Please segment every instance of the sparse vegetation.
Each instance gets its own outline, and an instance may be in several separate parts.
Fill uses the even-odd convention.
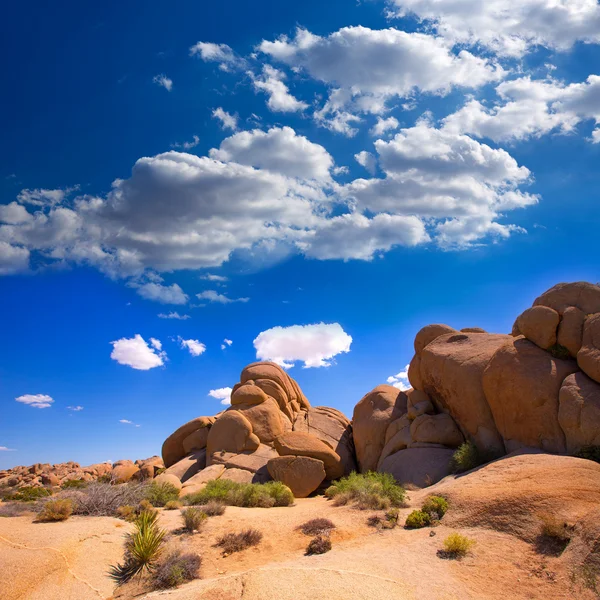
[[[440,553],[443,557],[450,558],[462,558],[470,551],[475,544],[475,541],[461,534],[454,532],[445,539],[443,543],[444,548]]]
[[[181,511],[184,524],[184,528],[187,532],[192,533],[195,531],[200,531],[204,522],[207,518],[207,514],[197,507],[190,507]]]
[[[405,501],[405,489],[399,485],[391,474],[371,472],[360,474],[354,472],[349,475],[337,481],[326,490],[326,496],[334,500],[335,505],[344,505],[352,502],[360,509],[368,509],[379,510],[403,506]]]
[[[135,521],[136,531],[128,536],[125,543],[125,553],[124,562],[111,567],[108,574],[119,586],[124,584],[136,575],[153,569],[162,552],[166,532],[157,526],[157,512],[142,511]]]
[[[448,509],[448,504],[447,500],[443,497],[439,496],[432,496],[427,498],[422,507],[421,510],[426,513],[430,515],[431,519],[438,520],[444,516]]]
[[[21,516],[25,514],[30,513],[37,509],[36,504],[38,503],[34,503],[12,502],[6,502],[0,503],[0,517],[14,517]]]
[[[219,479],[208,482],[205,488],[198,493],[189,495],[184,499],[188,505],[205,505],[211,502],[217,502],[221,504],[244,507],[258,507],[267,508],[275,506],[290,506],[295,499],[289,488],[281,483],[273,481],[263,484],[247,484],[239,483],[228,480]]]
[[[536,541],[537,551],[543,554],[556,555],[560,555],[565,549],[570,542],[573,534],[573,527],[551,514],[541,514],[539,517],[541,521],[540,534]]]
[[[310,555],[323,554],[331,550],[332,546],[331,540],[326,536],[318,535],[311,540],[308,545],[306,549],[306,555]]]
[[[134,521],[137,516],[137,512],[136,507],[129,505],[125,505],[117,508],[116,515],[120,518],[130,522]]]
[[[167,510],[176,510],[182,508],[183,506],[182,502],[181,502],[177,500],[170,500],[165,504],[164,508]]]
[[[67,520],[73,512],[73,505],[71,499],[52,499],[44,503],[43,507],[37,516],[37,521],[42,522],[54,522]]]
[[[373,515],[367,519],[367,525],[381,529],[392,529],[396,527],[398,523],[399,517],[399,512],[398,508],[392,508],[387,511],[383,517],[380,515]]]
[[[64,481],[61,485],[61,489],[81,489],[87,487],[88,484],[89,483],[82,479],[69,479]]]
[[[452,456],[451,463],[451,470],[455,473],[462,473],[473,469],[483,464],[485,461],[478,449],[473,442],[467,441],[459,446]]]
[[[166,482],[159,483],[153,482],[147,486],[145,497],[154,507],[163,507],[170,501],[176,501],[179,497],[179,490],[173,484]]]
[[[563,360],[572,358],[569,351],[566,347],[562,345],[557,343],[549,348],[548,350],[554,358],[559,359],[563,359]]]
[[[202,560],[200,556],[192,553],[187,553],[183,554],[178,550],[167,555],[159,561],[153,573],[153,586],[157,589],[163,589],[175,587],[199,577],[199,571],[201,566]]]
[[[226,509],[226,505],[221,502],[212,501],[204,505],[199,507],[206,515],[210,517],[223,515]]]
[[[223,536],[217,541],[216,546],[221,547],[223,551],[226,555],[242,551],[250,547],[258,545],[262,539],[263,535],[261,532],[255,529],[248,529],[238,533],[230,533]]]
[[[600,464],[600,446],[588,445],[590,446],[585,446],[581,448],[578,452],[573,455],[576,457],[594,461]]]
[[[413,510],[407,517],[405,523],[405,527],[411,529],[423,528],[431,524],[431,517],[428,513],[421,510]]]
[[[93,516],[118,516],[117,509],[124,505],[138,506],[145,496],[147,484],[141,483],[128,483],[116,485],[95,482],[82,489],[72,489],[61,492],[60,498],[70,498],[73,502],[74,514]]]
[[[24,502],[29,502],[38,500],[52,495],[52,493],[48,488],[42,487],[25,486],[18,489],[10,498],[10,500]]]
[[[324,533],[328,533],[332,530],[336,528],[335,524],[331,520],[324,518],[317,518],[310,520],[299,526],[296,528],[306,535],[315,536],[320,535]]]

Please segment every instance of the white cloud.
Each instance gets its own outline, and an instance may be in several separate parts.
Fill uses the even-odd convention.
[[[399,15],[413,14],[435,27],[437,31],[452,43],[463,43],[480,44],[498,53],[510,56],[520,56],[532,47],[540,45],[560,50],[567,50],[577,41],[600,43],[600,6],[596,0],[484,0],[462,0],[454,2],[434,0],[389,0],[389,4],[396,7]]]
[[[171,144],[172,149],[173,148],[181,148],[185,150],[188,150],[193,148],[199,145],[200,141],[200,140],[199,136],[195,135],[193,135],[192,141],[188,141],[181,143],[177,143]]]
[[[84,407],[79,405],[75,406],[67,406],[67,409],[76,412],[78,412],[84,409]]]
[[[10,451],[8,452],[16,451],[15,449],[9,448],[5,446],[0,446],[0,451]]]
[[[169,304],[182,305],[187,303],[188,299],[188,295],[184,293],[180,286],[175,283],[169,286],[162,285],[159,283],[151,282],[140,284],[133,282],[128,285],[135,288],[138,294],[144,298],[164,304]]]
[[[200,276],[200,279],[216,282],[221,283],[228,281],[228,278],[225,276],[207,273],[207,274]]]
[[[209,290],[196,294],[196,297],[201,300],[206,300],[212,303],[229,304],[238,302],[245,303],[251,299],[246,297],[232,299],[234,298],[228,298],[225,294],[221,294],[216,291],[212,290]]]
[[[339,354],[349,352],[352,339],[338,323],[327,324],[320,323],[311,325],[296,325],[288,327],[275,327],[260,333],[253,342],[256,350],[257,359],[272,361],[286,369],[293,367],[296,361],[302,361],[305,368],[330,366],[333,358]]]
[[[0,275],[8,275],[27,271],[29,268],[29,261],[30,253],[28,249],[20,246],[14,246],[4,241],[0,240]]]
[[[54,402],[53,398],[47,395],[39,394],[26,394],[15,398],[16,401],[27,405],[32,407],[41,409],[50,407]]]
[[[27,204],[40,207],[54,206],[61,203],[67,195],[78,188],[73,186],[72,188],[60,189],[24,189],[17,195],[17,201],[22,204]]]
[[[30,222],[33,218],[26,208],[16,202],[12,202],[7,205],[0,205],[0,222],[11,225],[15,225]]]
[[[221,349],[224,350],[233,344],[233,341],[226,338],[227,339],[224,339],[222,344],[221,345]]]
[[[395,375],[391,376],[387,378],[387,383],[392,385],[402,391],[405,391],[412,388],[408,380],[408,371],[409,365],[406,365],[402,371]]]
[[[232,388],[228,387],[223,388],[215,389],[209,391],[208,395],[214,398],[221,400],[221,404],[226,405],[231,405],[231,398]]]
[[[225,111],[221,106],[213,110],[212,116],[220,121],[222,129],[229,129],[234,131],[237,130],[237,123],[238,119],[237,115],[232,115]]]
[[[164,365],[164,361],[167,355],[154,345],[158,340],[151,338],[152,347],[148,345],[141,335],[137,334],[132,338],[122,338],[111,343],[113,347],[111,358],[120,364],[128,366],[138,370],[147,370]]]
[[[162,343],[158,339],[151,337],[149,340],[152,347],[159,351],[162,350]]]
[[[399,122],[395,117],[391,117],[387,118],[377,117],[377,121],[375,125],[370,129],[369,133],[375,137],[379,137],[390,131],[397,129],[399,126]]]
[[[334,163],[333,159],[323,146],[309,141],[306,137],[299,135],[290,127],[274,127],[265,132],[257,129],[238,133],[223,140],[219,148],[210,150],[210,157],[223,162],[233,162],[264,169],[287,176],[308,180],[312,179],[326,181],[330,180],[330,171]]]
[[[130,420],[126,419],[120,419],[119,422],[120,423],[128,425],[131,425],[137,428],[141,427],[141,425],[137,424]],[[110,462],[109,460],[108,462]]]
[[[377,168],[377,160],[374,155],[366,151],[362,151],[354,155],[355,160],[368,171],[371,175],[375,175]]]
[[[206,346],[202,343],[197,340],[191,339],[186,340],[178,336],[178,340],[182,348],[187,348],[192,356],[196,357],[202,355],[206,350]]]
[[[301,112],[309,106],[305,103],[296,99],[289,91],[289,89],[283,80],[286,78],[285,73],[267,64],[263,66],[262,76],[256,76],[251,72],[248,73],[252,79],[255,90],[267,93],[269,97],[267,105],[271,111],[278,112]]]
[[[302,69],[315,79],[340,89],[346,96],[343,103],[356,111],[380,114],[384,111],[386,101],[394,97],[406,98],[417,91],[438,94],[446,94],[454,87],[475,88],[504,76],[502,68],[463,50],[456,54],[452,53],[443,39],[420,33],[409,33],[395,29],[375,30],[359,26],[342,28],[326,37],[317,36],[304,29],[298,29],[294,39],[283,37],[273,42],[264,40],[259,46],[260,51],[275,59],[296,69]],[[339,96],[336,100],[339,108]]]
[[[173,311],[169,313],[160,313],[159,312],[158,317],[162,319],[187,320],[190,319],[190,315],[184,314],[182,315],[175,311]]]
[[[165,88],[168,92],[172,91],[173,81],[164,74],[158,74],[153,79],[153,83]]]
[[[580,122],[586,120],[594,120],[596,124],[600,124],[600,76],[590,75],[585,82],[566,85],[553,79],[532,80],[529,76],[501,83],[496,89],[500,102],[489,108],[476,100],[470,100],[460,109],[444,119],[444,127],[453,132],[473,134],[478,137],[486,137],[498,142],[540,137],[553,131],[564,134],[571,133]]]
[[[206,62],[217,62],[222,70],[229,71],[235,68],[242,68],[245,64],[245,60],[241,58],[226,44],[218,44],[206,42],[199,42],[190,48],[190,56],[197,56]]]

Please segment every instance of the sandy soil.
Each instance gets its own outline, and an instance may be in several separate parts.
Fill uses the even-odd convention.
[[[0,596],[4,600],[82,600],[102,598],[167,598],[175,600],[319,600],[379,599],[416,600],[523,600],[540,599],[565,600],[593,598],[590,592],[573,589],[569,575],[560,559],[538,555],[531,545],[512,536],[481,528],[460,530],[477,542],[472,554],[460,562],[437,557],[443,539],[453,529],[443,526],[412,531],[399,528],[379,532],[366,525],[366,518],[374,512],[334,506],[323,498],[300,499],[290,508],[250,509],[228,507],[224,515],[210,518],[204,530],[194,535],[177,533],[182,523],[178,511],[161,511],[160,524],[170,531],[168,546],[202,554],[201,579],[175,590],[151,592],[140,583],[129,584],[116,591],[106,574],[108,566],[122,559],[122,539],[129,525],[112,518],[73,517],[64,523],[34,524],[31,516],[0,519]],[[338,526],[332,535],[333,551],[321,556],[303,556],[309,538],[296,530],[297,526],[316,516],[330,518]],[[221,534],[249,527],[259,529],[265,536],[258,547],[224,557],[214,543]],[[402,509],[401,523],[410,509]]]

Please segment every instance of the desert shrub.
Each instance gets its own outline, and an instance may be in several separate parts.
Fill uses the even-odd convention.
[[[323,554],[331,550],[332,546],[331,540],[326,536],[318,535],[311,540],[308,545],[306,549],[306,555]]]
[[[594,461],[600,463],[600,446],[593,446],[585,446],[581,448],[578,452],[573,455],[576,457]]]
[[[405,527],[412,529],[421,528],[428,526],[431,522],[431,516],[427,513],[420,510],[413,510],[407,517],[405,523]]]
[[[74,514],[92,516],[116,516],[118,507],[126,505],[136,506],[144,499],[147,485],[143,483],[127,483],[116,485],[94,482],[83,489],[62,491],[59,497],[72,499],[74,507]]]
[[[119,586],[127,582],[133,577],[146,571],[151,571],[155,565],[162,552],[166,532],[157,526],[157,512],[142,511],[135,521],[136,531],[126,537],[124,562],[111,567],[108,574]]]
[[[255,529],[248,529],[238,533],[230,533],[223,536],[217,541],[216,546],[222,548],[224,554],[230,554],[236,552],[242,551],[252,546],[258,545],[262,539],[263,535],[261,532]]]
[[[392,506],[397,507],[403,505],[405,500],[405,490],[399,485],[391,474],[371,472],[360,474],[354,472],[349,475],[337,481],[326,490],[326,496],[333,499],[336,504],[341,505],[353,503],[360,509],[387,509]]]
[[[16,517],[36,511],[38,510],[37,503],[33,503],[13,502],[9,501],[0,503],[0,517]]]
[[[211,502],[216,502],[226,505],[246,507],[262,507],[267,508],[275,506],[288,506],[293,503],[294,498],[289,488],[279,482],[270,482],[263,484],[240,483],[229,480],[218,479],[208,482],[203,490],[185,497],[186,503],[190,505],[205,505]]]
[[[153,482],[147,486],[145,497],[154,507],[161,507],[165,506],[167,502],[179,500],[179,491],[173,484],[166,482],[159,483]]]
[[[70,517],[73,511],[73,502],[69,499],[53,499],[44,503],[43,507],[37,516],[37,521],[42,522],[48,522],[65,521]]]
[[[112,474],[108,473],[107,473],[98,477],[96,481],[98,483],[111,483],[112,481]]]
[[[157,564],[153,572],[152,584],[155,589],[163,589],[175,587],[191,580],[198,578],[202,560],[200,556],[192,553],[181,554],[181,551],[175,551],[160,560]]]
[[[382,522],[382,519],[380,515],[371,515],[367,520],[367,525],[371,527],[380,527]]]
[[[137,516],[137,512],[136,507],[129,505],[125,505],[117,508],[116,511],[116,516],[127,521],[134,521]]]
[[[335,524],[331,520],[324,518],[316,518],[308,521],[301,525],[297,527],[303,534],[313,536],[319,535],[323,533],[328,532],[336,528]]]
[[[8,501],[12,500],[15,492],[15,490],[11,487],[4,485],[0,485],[0,501]]]
[[[25,486],[20,488],[12,495],[11,499],[15,501],[29,502],[41,499],[52,495],[52,493],[48,488],[42,487]]]
[[[448,509],[448,504],[447,500],[443,497],[439,496],[432,496],[427,498],[422,507],[421,510],[426,513],[429,514],[432,519],[440,519],[444,516]]]
[[[446,557],[451,558],[461,558],[465,556],[475,544],[475,541],[470,539],[463,535],[456,532],[454,532],[445,539],[443,543],[443,552]]]
[[[195,531],[199,531],[207,517],[206,513],[197,507],[189,507],[189,508],[182,510],[181,513],[183,519],[184,525],[185,530],[191,533]]]
[[[200,507],[203,512],[210,517],[223,515],[226,509],[226,505],[220,502],[215,501],[211,501],[205,505]]]
[[[391,527],[395,527],[397,525],[399,518],[399,512],[398,508],[392,508],[386,512],[385,515],[385,521],[390,524]]]
[[[64,481],[61,485],[61,489],[79,489],[87,487],[88,483],[84,480],[80,479],[69,479]]]
[[[473,469],[481,465],[484,461],[478,449],[473,442],[469,441],[460,445],[454,453],[451,460],[450,467],[453,473],[462,473]]]
[[[536,547],[537,551],[543,554],[554,555],[560,556],[570,542],[573,535],[574,527],[563,521],[551,514],[542,514],[538,516],[541,520],[540,533],[536,541]]]
[[[548,350],[554,358],[559,359],[570,359],[571,357],[569,350],[563,345],[557,343],[549,348]]]
[[[165,504],[164,508],[167,510],[176,510],[182,508],[183,506],[182,502],[181,502],[177,500],[170,500]]]

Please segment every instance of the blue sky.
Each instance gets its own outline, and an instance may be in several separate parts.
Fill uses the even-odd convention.
[[[504,332],[537,295],[558,281],[598,280],[600,113],[600,6],[592,0],[558,3],[547,0],[490,0],[480,11],[476,0],[442,4],[424,0],[289,2],[232,0],[223,4],[194,2],[92,5],[73,2],[4,7],[0,32],[0,50],[5,57],[0,116],[0,293],[2,309],[0,377],[0,466],[71,460],[87,463],[157,454],[166,435],[191,417],[218,412],[244,365],[262,357],[284,363],[314,405],[332,405],[351,415],[354,404],[372,387],[401,372],[410,359],[415,332],[430,321]]]

